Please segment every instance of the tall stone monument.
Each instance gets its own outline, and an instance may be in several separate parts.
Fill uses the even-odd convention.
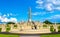
[[[32,15],[31,14],[32,10],[31,12],[31,7],[29,7],[28,14],[28,20],[27,25],[31,25],[32,23],[32,19],[31,21]]]
[[[34,25],[34,29],[38,29],[37,28],[35,24],[35,22],[33,22],[31,18],[32,18],[32,12],[31,7],[29,7],[28,14],[28,25]],[[32,29],[33,29],[33,28],[32,27]]]
[[[28,20],[27,24],[29,25],[33,25],[34,21],[33,23],[31,18],[33,17],[32,16],[31,14],[32,10],[31,12],[31,7],[29,7],[28,14]],[[38,34],[24,34],[20,35],[20,37],[40,37],[40,35]],[[34,24],[34,26],[36,30],[36,26]],[[33,28],[32,30],[34,30]]]
[[[28,14],[28,22],[29,22],[33,21],[31,19],[31,7],[29,7]]]

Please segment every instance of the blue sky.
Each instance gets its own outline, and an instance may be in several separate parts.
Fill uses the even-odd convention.
[[[38,21],[43,22],[44,20],[48,20],[52,22],[60,22],[60,0],[0,0],[0,22],[6,22],[10,21],[19,22],[22,20],[27,21],[28,19],[28,10],[30,6],[32,10],[32,20],[34,21]]]

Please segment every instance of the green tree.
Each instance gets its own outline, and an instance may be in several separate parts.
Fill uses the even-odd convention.
[[[7,24],[16,24],[13,22],[7,22]]]
[[[53,32],[54,32],[54,27],[52,26],[50,26],[50,31]]]
[[[52,24],[53,23],[47,20],[46,20],[42,23],[48,24]]]
[[[9,26],[7,29],[6,27],[6,32],[9,32],[11,28]]]
[[[2,28],[0,28],[0,33],[2,30]]]
[[[58,26],[58,32],[60,32],[60,26]]]
[[[17,28],[17,25],[16,24],[13,26]]]
[[[47,25],[43,25],[43,27],[47,27]]]
[[[6,27],[10,27],[8,23],[6,26]]]

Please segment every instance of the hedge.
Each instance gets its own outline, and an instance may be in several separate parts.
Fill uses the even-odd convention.
[[[2,28],[0,28],[0,33],[2,30]]]
[[[58,26],[58,32],[60,32],[60,26]]]
[[[56,31],[55,30],[53,26],[50,26],[50,31],[52,32]]]
[[[6,32],[9,32],[11,28],[9,26],[7,29],[6,27]]]

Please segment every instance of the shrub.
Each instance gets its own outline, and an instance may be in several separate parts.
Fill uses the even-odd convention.
[[[58,26],[58,32],[60,32],[60,26]]]
[[[0,28],[0,33],[2,30],[2,28]]]
[[[40,30],[40,25],[39,28]]]
[[[13,22],[8,22],[5,24],[16,24]]]
[[[52,24],[53,23],[48,20],[46,20],[42,23],[48,24]]]
[[[47,25],[43,25],[43,27],[47,27]]]
[[[53,32],[55,31],[53,26],[50,26],[50,31]]]
[[[8,23],[6,26],[6,27],[10,27]]]
[[[17,27],[17,25],[14,25],[14,27]]]
[[[11,28],[9,26],[7,29],[6,27],[6,32],[9,32]]]

